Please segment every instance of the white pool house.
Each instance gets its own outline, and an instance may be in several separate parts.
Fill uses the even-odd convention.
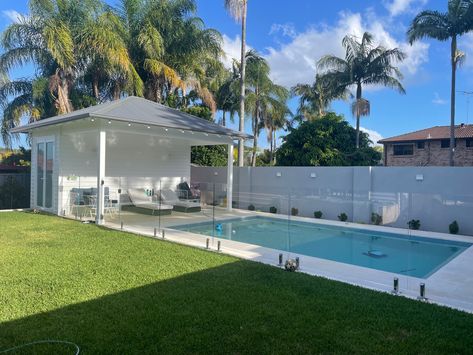
[[[31,208],[41,210],[59,215],[94,218],[97,224],[102,224],[107,213],[112,214],[124,206],[135,208],[134,212],[159,214],[175,204],[175,193],[182,200],[183,191],[178,191],[180,184],[190,182],[191,146],[224,145],[228,147],[228,175],[223,202],[231,211],[233,167],[233,145],[235,140],[252,138],[247,135],[231,130],[208,121],[145,99],[131,96],[120,100],[101,104],[15,128],[12,133],[30,133],[32,150],[31,183]],[[157,200],[153,197],[158,190],[168,192],[170,201]],[[181,208],[187,211],[197,210],[195,202],[187,201]],[[122,195],[130,194],[125,202]]]

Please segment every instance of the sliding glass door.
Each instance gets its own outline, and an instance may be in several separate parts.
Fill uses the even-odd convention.
[[[48,209],[52,208],[53,196],[53,172],[54,150],[54,143],[49,141],[37,143],[37,161],[36,186],[37,190],[36,197],[36,203],[37,207]]]

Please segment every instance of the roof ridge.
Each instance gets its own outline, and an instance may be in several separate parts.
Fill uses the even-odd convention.
[[[108,102],[102,103],[107,105],[104,107],[99,108],[93,113],[105,113],[118,106],[122,104],[126,101],[131,97],[135,97],[133,96],[127,96],[127,97],[116,100],[113,100]]]

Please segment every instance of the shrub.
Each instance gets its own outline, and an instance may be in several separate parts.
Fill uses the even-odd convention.
[[[252,204],[251,203],[248,207],[248,210],[253,211],[255,211],[255,206]]]
[[[382,216],[377,213],[372,213],[371,216],[371,222],[376,225],[378,225],[382,224]]]
[[[318,219],[322,218],[322,214],[323,215],[322,211],[315,211],[314,213],[314,217]]]
[[[452,222],[449,226],[449,232],[452,234],[458,234],[459,230],[459,226],[457,221],[456,220]]]
[[[343,221],[347,221],[348,217],[346,213],[342,212],[344,213],[340,213],[342,214],[338,215],[338,218],[339,220],[345,222]]]
[[[409,229],[416,230],[420,229],[420,220],[417,220],[413,219],[408,222]]]
[[[293,216],[297,216],[299,212],[298,208],[292,207],[291,210],[291,215]]]
[[[272,206],[269,208],[269,212],[275,214],[277,213],[277,208],[275,206]]]

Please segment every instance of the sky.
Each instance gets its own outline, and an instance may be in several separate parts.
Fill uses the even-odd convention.
[[[406,37],[406,31],[411,21],[419,11],[426,9],[446,12],[447,0],[336,0],[329,1],[299,0],[248,0],[247,44],[266,58],[271,68],[271,77],[275,82],[288,88],[298,83],[311,83],[315,77],[317,59],[326,54],[345,55],[341,43],[343,37],[348,34],[361,37],[365,30],[373,34],[377,43],[389,48],[399,47],[408,56],[399,66],[404,76],[402,82],[406,90],[406,95],[381,87],[365,87],[363,96],[371,102],[371,113],[369,117],[363,117],[361,123],[362,129],[368,132],[372,141],[436,125],[448,125],[450,118],[450,82],[449,43],[426,39],[409,46]],[[233,57],[239,59],[241,26],[229,16],[224,7],[224,0],[197,0],[198,14],[208,27],[217,29],[223,35],[223,47],[226,53],[225,63],[229,67]],[[459,41],[459,49],[466,53],[466,59],[457,75],[456,122],[473,123],[473,97],[460,91],[473,92],[473,33],[463,36]],[[0,0],[0,31],[16,19],[19,13],[27,13],[27,0],[6,1]],[[349,102],[337,101],[332,104],[332,110],[345,116],[348,122],[354,125],[355,121],[351,113]],[[28,76],[33,74],[31,65],[13,72],[12,76]],[[289,103],[291,110],[295,113],[298,99],[292,98]],[[263,131],[260,140],[262,145],[266,145],[265,133]],[[116,0],[106,0],[112,5],[116,4]],[[250,132],[250,122],[246,128]],[[222,113],[217,113],[217,120]]]

